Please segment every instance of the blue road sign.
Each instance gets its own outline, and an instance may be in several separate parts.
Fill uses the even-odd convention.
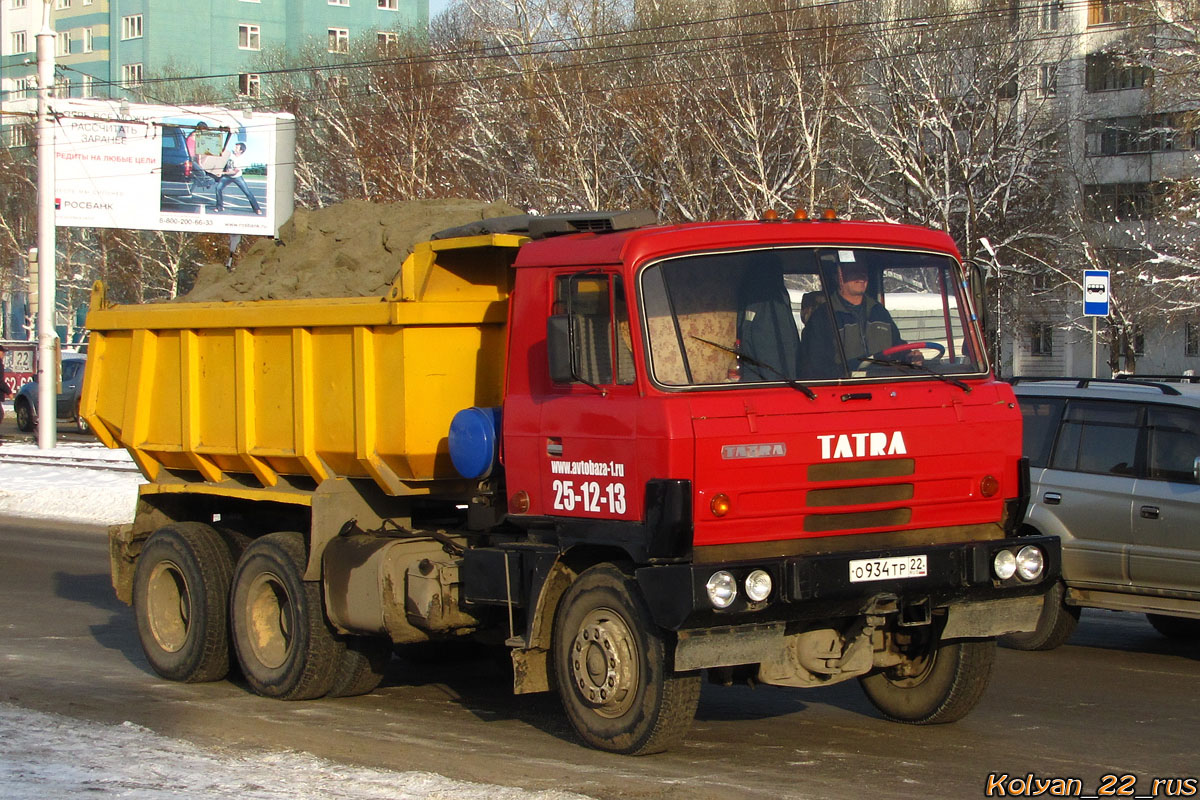
[[[1110,297],[1110,272],[1106,270],[1085,270],[1083,285],[1084,289],[1084,316],[1106,317],[1109,315]]]

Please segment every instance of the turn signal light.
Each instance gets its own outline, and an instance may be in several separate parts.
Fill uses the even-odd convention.
[[[517,492],[510,498],[510,508],[512,513],[521,514],[528,512],[530,505],[529,497],[526,491],[522,490]]]
[[[729,497],[723,493],[719,493],[713,496],[710,505],[711,510],[714,516],[719,517],[725,516],[731,510],[731,502]]]
[[[998,479],[991,475],[987,475],[980,481],[980,493],[985,497],[991,497],[997,494],[1000,488],[1000,483]]]

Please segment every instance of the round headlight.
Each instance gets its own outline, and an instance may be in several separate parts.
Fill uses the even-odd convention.
[[[1015,574],[1017,566],[1017,559],[1011,551],[1007,550],[1001,550],[994,556],[993,568],[996,575],[1000,580],[1006,580],[1010,578]]]
[[[1041,576],[1044,568],[1044,558],[1040,549],[1031,545],[1022,548],[1018,553],[1016,559],[1016,572],[1023,580],[1030,581],[1034,580]]]
[[[772,579],[769,573],[760,569],[756,569],[748,575],[745,581],[745,588],[747,596],[751,601],[758,602],[765,600],[770,595],[772,588]]]
[[[709,600],[715,608],[723,609],[732,604],[737,595],[737,584],[733,575],[723,570],[715,573],[707,580],[706,588]]]

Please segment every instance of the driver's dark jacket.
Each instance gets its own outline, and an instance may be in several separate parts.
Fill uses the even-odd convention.
[[[834,295],[830,301],[815,308],[801,336],[799,373],[802,379],[838,378],[844,375],[837,337],[829,319],[832,310],[833,322],[844,345],[848,370],[858,369],[859,360],[868,356],[877,355],[887,348],[903,343],[899,331],[890,314],[884,306],[869,296],[863,299],[866,309],[866,325],[864,330],[851,306],[839,295]]]

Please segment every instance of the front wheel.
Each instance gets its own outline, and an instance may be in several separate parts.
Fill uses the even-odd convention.
[[[565,593],[556,612],[553,639],[554,670],[560,697],[569,721],[583,740],[594,748],[618,753],[637,755],[662,752],[684,736],[694,717],[700,693],[700,673],[674,674],[668,643],[653,621],[632,579],[613,565],[603,564],[584,571]]]
[[[914,653],[902,664],[860,678],[860,684],[868,698],[887,719],[913,724],[931,724],[952,722],[962,718],[978,703],[989,681],[995,652],[995,640],[965,640],[946,643],[931,642],[922,653]]]

